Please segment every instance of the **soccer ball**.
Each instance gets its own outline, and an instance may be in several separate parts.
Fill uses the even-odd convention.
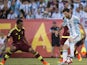
[[[68,57],[67,56],[67,60],[65,61],[67,64],[71,64],[73,62],[72,58]]]
[[[0,65],[4,65],[1,61],[0,64]]]

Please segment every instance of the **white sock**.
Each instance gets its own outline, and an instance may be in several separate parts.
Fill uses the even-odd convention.
[[[74,57],[74,43],[70,43],[70,56],[73,57]]]
[[[68,53],[67,50],[63,50],[63,62],[65,62],[67,58]]]

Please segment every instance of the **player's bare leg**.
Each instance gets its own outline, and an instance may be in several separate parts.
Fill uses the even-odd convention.
[[[82,57],[80,51],[81,53],[81,48],[77,47],[79,48],[76,47],[74,53],[75,55],[78,59],[78,61],[82,61]]]
[[[31,47],[29,50],[29,52],[31,52],[34,56],[34,57],[41,61],[44,65],[51,65],[47,62],[46,62],[40,54],[32,49]]]
[[[51,57],[53,58],[54,56],[54,47],[52,47]]]
[[[67,60],[68,52],[69,45],[73,40],[74,39],[70,38],[66,40],[63,46],[63,61],[59,64],[61,65],[65,64],[66,60]],[[71,55],[72,55],[72,54],[71,53]]]
[[[64,43],[63,50],[63,57],[62,62],[59,63],[59,65],[64,65],[68,54],[67,50],[68,48],[69,47],[65,44]]]

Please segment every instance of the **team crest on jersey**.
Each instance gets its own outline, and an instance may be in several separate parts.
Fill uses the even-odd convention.
[[[17,35],[18,35],[18,33],[14,34]]]

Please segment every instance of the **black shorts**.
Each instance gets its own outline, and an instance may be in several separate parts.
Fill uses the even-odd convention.
[[[58,46],[59,48],[60,44],[60,38],[56,37],[58,38],[52,39],[52,46]]]
[[[79,41],[74,45],[78,47],[79,46],[83,44],[84,42],[83,38],[82,40]]]

